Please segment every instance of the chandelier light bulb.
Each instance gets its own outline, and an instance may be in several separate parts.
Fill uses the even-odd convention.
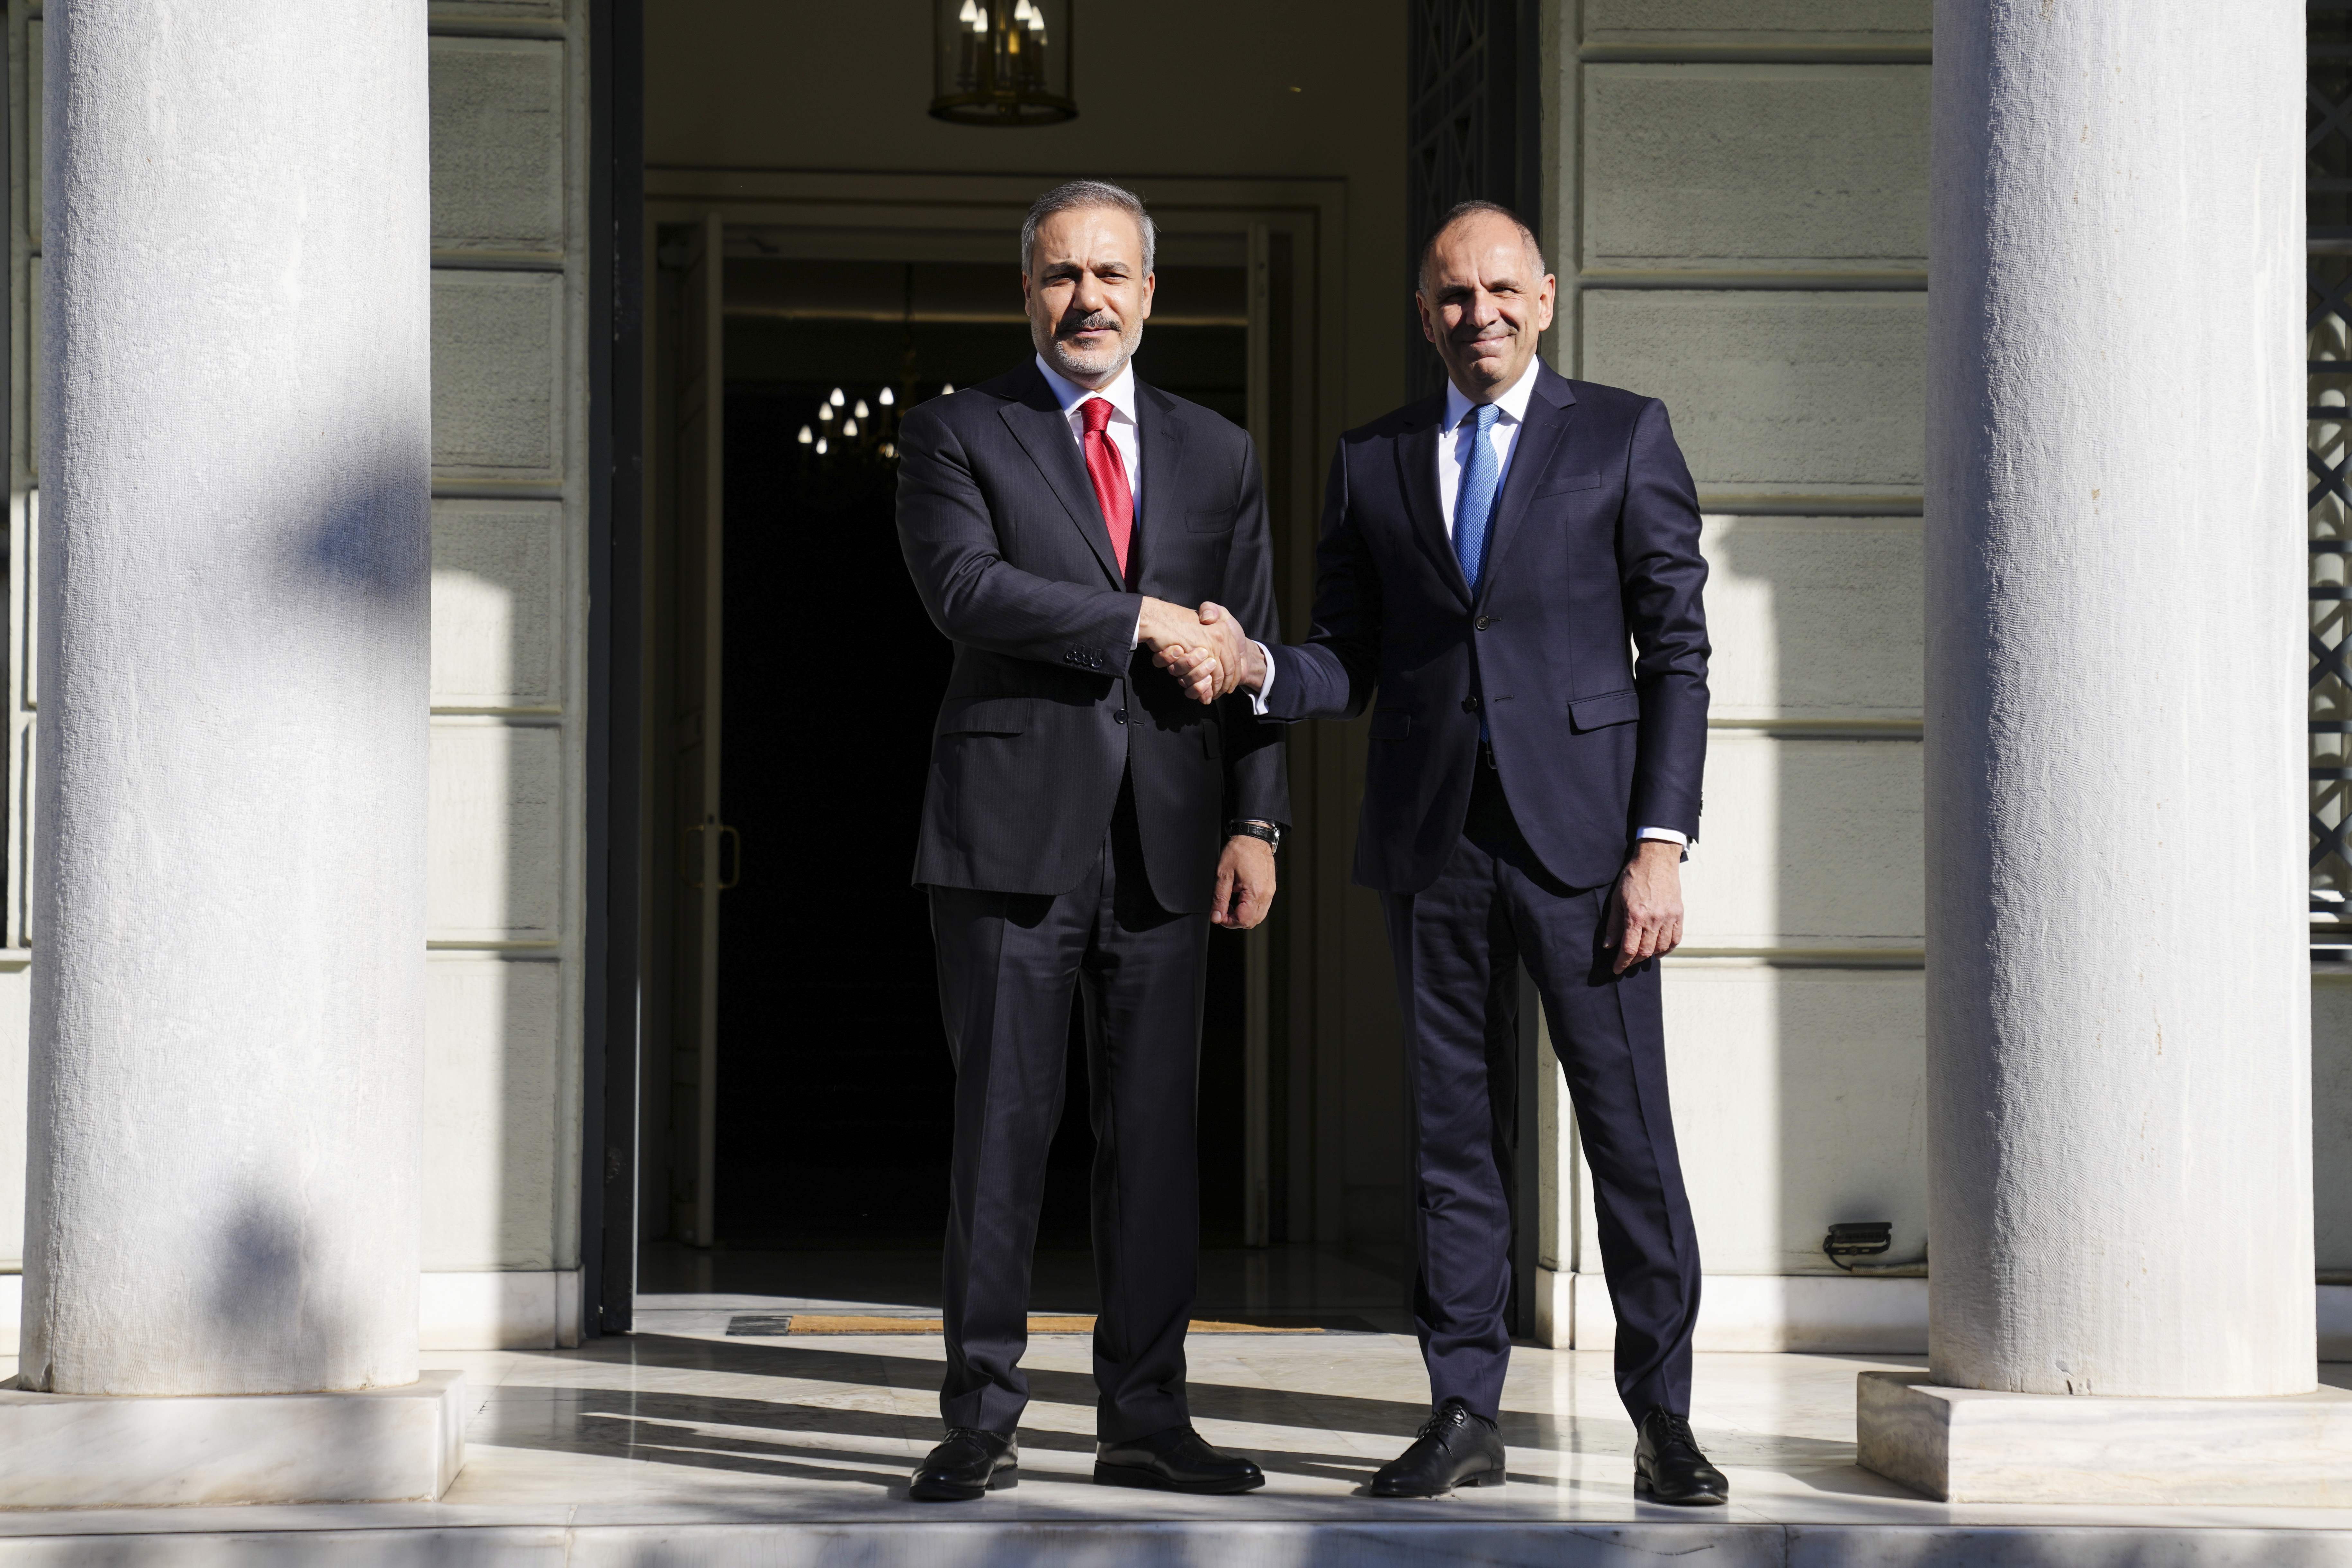
[[[952,384],[942,384],[941,396],[950,395],[954,393],[955,389]]]
[[[895,401],[894,395],[891,389],[885,387],[878,393],[878,404],[885,408],[892,406]]]
[[[827,441],[820,437],[815,443],[815,451],[817,455],[822,456],[827,452],[828,447]]]
[[[856,401],[852,411],[853,416],[858,419],[864,419],[869,416],[869,410],[867,403],[862,398]]]
[[[845,422],[841,432],[845,438],[854,437],[857,433],[857,427],[855,419]]]
[[[800,427],[797,437],[798,443],[804,446],[812,443],[814,438],[810,426],[804,425]]]
[[[1059,124],[1077,116],[1068,48],[1049,44],[1048,0],[929,0],[933,81],[929,115],[951,123],[1000,128]],[[1057,35],[1079,0],[1055,0],[1050,29]]]
[[[839,407],[845,405],[845,397],[844,390],[837,386],[831,392],[828,401],[832,406]]]
[[[834,416],[835,411],[831,404],[828,402],[821,404],[818,416],[819,421],[829,421]]]

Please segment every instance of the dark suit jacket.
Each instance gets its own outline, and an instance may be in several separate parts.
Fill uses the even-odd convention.
[[[1216,414],[1138,382],[1141,506],[1131,550],[1137,592],[1125,586],[1076,441],[1035,364],[909,410],[900,428],[897,524],[909,573],[933,622],[954,644],[953,671],[938,716],[914,877],[918,884],[1053,895],[1075,887],[1103,844],[1124,775],[1131,772],[1148,874],[1158,902],[1173,912],[1208,910],[1226,822],[1235,818],[1289,819],[1281,727],[1255,720],[1244,697],[1206,707],[1184,698],[1173,679],[1131,643],[1144,595],[1193,606],[1210,598],[1233,607],[1250,629],[1275,624],[1266,510],[1255,452],[1246,434]]]
[[[1354,717],[1374,701],[1355,877],[1379,890],[1417,892],[1435,879],[1465,827],[1480,725],[1470,700],[1483,701],[1504,791],[1529,846],[1554,877],[1579,888],[1612,880],[1639,826],[1663,826],[1697,837],[1708,700],[1699,518],[1693,482],[1658,400],[1559,376],[1538,362],[1526,422],[1514,442],[1477,596],[1470,595],[1444,526],[1435,479],[1443,395],[1419,401],[1341,437],[1328,483],[1319,552],[1315,626],[1306,645],[1276,648],[1268,711],[1286,720]]]

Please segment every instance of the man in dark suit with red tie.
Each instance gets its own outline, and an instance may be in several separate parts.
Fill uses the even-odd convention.
[[[1094,1338],[1099,1482],[1194,1492],[1238,1492],[1264,1482],[1254,1462],[1210,1447],[1192,1430],[1186,1405],[1184,1341],[1197,1283],[1196,1086],[1209,927],[1256,925],[1275,891],[1274,853],[1288,814],[1282,732],[1239,699],[1215,700],[1213,662],[1181,681],[1152,661],[1200,639],[1199,606],[1221,599],[1258,625],[1274,619],[1266,508],[1250,439],[1220,416],[1141,383],[1130,364],[1152,301],[1154,228],[1139,200],[1114,184],[1079,181],[1041,196],[1023,229],[1024,289],[1037,358],[1006,376],[912,408],[899,431],[898,529],[908,572],[935,625],[954,645],[952,673],[938,715],[914,879],[929,890],[945,1025],[957,1078],[944,1310],[947,1363],[940,1405],[949,1435],[915,1474],[910,1495],[924,1500],[972,1500],[1015,1477],[1031,1264],[1047,1152],[1059,1119],[1073,988],[1083,1005],[1094,1134],[1093,1239],[1102,1303]]]
[[[1188,675],[1215,660],[1264,713],[1287,721],[1372,714],[1355,877],[1381,893],[1403,1016],[1417,1197],[1416,1317],[1436,1412],[1408,1449],[1372,1479],[1373,1496],[1423,1497],[1503,1480],[1506,1455],[1496,1422],[1507,1366],[1517,979],[1524,963],[1540,993],[1592,1179],[1601,1257],[1616,1317],[1617,1388],[1637,1427],[1635,1491],[1661,1502],[1722,1503],[1728,1484],[1698,1449],[1687,1420],[1701,1268],[1668,1105],[1657,959],[1681,941],[1680,858],[1698,830],[1708,701],[1699,514],[1691,478],[1657,399],[1557,375],[1536,356],[1556,292],[1532,233],[1504,207],[1470,202],[1450,215],[1425,248],[1415,302],[1448,374],[1448,388],[1341,437],[1326,496],[1314,626],[1305,645],[1265,647],[1241,637],[1248,617],[1206,609],[1207,646],[1163,658]]]

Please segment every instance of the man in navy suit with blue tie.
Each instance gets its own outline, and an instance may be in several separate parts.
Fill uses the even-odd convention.
[[[1530,231],[1505,207],[1471,202],[1451,213],[1425,248],[1415,302],[1451,384],[1341,438],[1325,500],[1314,630],[1303,646],[1261,646],[1214,605],[1202,648],[1161,657],[1181,674],[1209,666],[1276,720],[1372,716],[1355,877],[1381,893],[1402,1006],[1416,1179],[1417,1320],[1436,1412],[1405,1453],[1374,1477],[1374,1496],[1424,1497],[1504,1479],[1505,1450],[1496,1425],[1507,1363],[1517,970],[1525,963],[1539,990],[1592,1176],[1602,1258],[1616,1315],[1616,1383],[1637,1429],[1636,1493],[1664,1503],[1722,1503],[1728,1487],[1695,1444],[1687,1418],[1701,1268],[1668,1106],[1657,959],[1681,941],[1680,862],[1698,829],[1708,698],[1697,498],[1658,400],[1557,375],[1536,356],[1557,289]]]

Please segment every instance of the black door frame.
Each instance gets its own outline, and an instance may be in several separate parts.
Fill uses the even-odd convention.
[[[586,816],[587,857],[581,1204],[583,1338],[632,1329],[636,1270],[638,1065],[641,1053],[641,872],[644,248],[643,0],[591,0],[590,345],[590,580]]]

